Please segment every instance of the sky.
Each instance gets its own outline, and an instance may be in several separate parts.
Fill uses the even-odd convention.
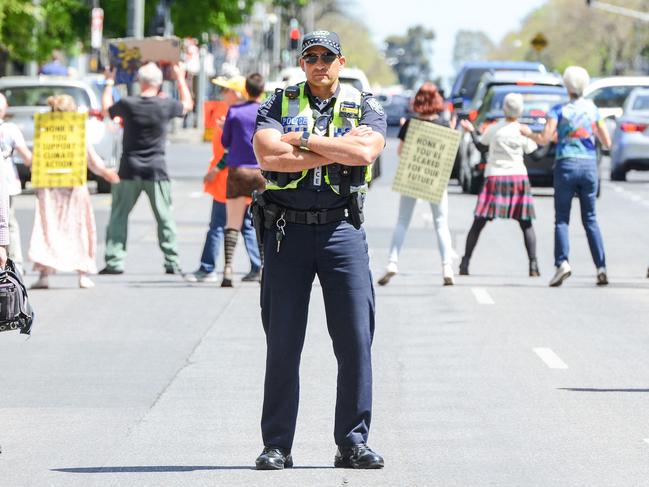
[[[463,29],[484,31],[497,44],[506,33],[519,27],[523,18],[534,9],[544,4],[546,0],[362,0],[355,0],[356,6],[353,10],[354,14],[367,25],[376,43],[380,45],[386,37],[393,34],[402,35],[407,32],[408,27],[421,24],[435,32],[436,38],[433,44],[433,61],[434,77],[440,76],[447,78],[453,75],[452,55],[456,31]]]

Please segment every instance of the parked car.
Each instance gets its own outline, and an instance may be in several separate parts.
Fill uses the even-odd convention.
[[[519,120],[522,124],[527,124],[533,131],[538,132],[542,131],[547,119],[547,113],[555,106],[568,100],[568,94],[563,86],[525,85],[499,85],[489,89],[480,108],[472,119],[480,133],[484,133],[488,127],[504,118],[502,107],[505,96],[509,93],[519,93],[523,96],[524,104],[524,111]],[[472,142],[470,134],[465,132],[462,137],[463,139],[459,156],[460,164],[458,171],[458,179],[465,193],[478,194],[484,181],[484,171],[486,164],[486,153],[481,153]],[[555,153],[555,143],[537,149],[534,153],[524,156],[531,184],[538,186],[551,186],[553,182],[553,168]]]
[[[36,113],[48,112],[50,109],[47,103],[48,96],[66,94],[73,97],[80,112],[88,112],[87,136],[108,167],[118,167],[121,151],[121,126],[109,119],[104,119],[101,108],[101,94],[98,86],[93,82],[68,78],[41,76],[31,77],[18,76],[0,78],[0,91],[7,99],[9,106],[7,113],[11,120],[21,129],[29,149],[33,148],[34,125],[33,120]],[[15,160],[23,187],[30,178],[30,171],[18,156]],[[106,193],[110,191],[110,184],[102,178],[89,172],[89,179],[97,181],[98,192]]]
[[[486,94],[491,87],[496,86],[507,85],[530,86],[534,85],[541,86],[561,86],[563,83],[562,79],[558,74],[550,73],[541,73],[533,71],[488,71],[483,74],[481,78],[470,106],[468,110],[478,110],[482,103]]]
[[[379,96],[378,99],[381,103],[385,111],[387,124],[389,126],[400,126],[402,119],[410,117],[413,115],[411,111],[411,99],[410,95],[398,94],[395,95],[384,97]]]
[[[456,107],[461,104],[465,107],[470,106],[483,74],[487,72],[506,71],[532,71],[540,73],[547,73],[545,66],[542,63],[536,62],[500,61],[472,61],[464,64],[456,76],[450,95],[450,99],[455,103]]]
[[[599,109],[601,116],[605,118],[611,117],[618,118],[622,116],[624,111],[624,103],[631,92],[636,88],[642,87],[649,88],[649,76],[617,76],[613,77],[600,78],[591,82],[584,93],[584,97],[591,100]]]
[[[625,181],[628,170],[649,170],[649,88],[637,88],[630,93],[623,107],[623,115],[618,121],[618,127],[613,138],[611,152],[611,180],[618,181]]]

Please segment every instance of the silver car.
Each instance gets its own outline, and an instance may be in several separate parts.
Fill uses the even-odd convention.
[[[624,104],[624,114],[617,122],[618,128],[615,132],[612,143],[611,154],[611,179],[615,181],[625,181],[628,170],[649,170],[649,88],[637,88],[631,92]]]
[[[17,76],[0,78],[0,93],[4,94],[8,102],[7,119],[17,125],[21,130],[30,149],[33,147],[34,113],[50,111],[47,101],[48,96],[66,94],[74,98],[80,112],[88,112],[87,136],[108,167],[118,167],[121,152],[122,130],[119,123],[108,118],[104,119],[101,108],[101,92],[96,82],[62,77],[42,76],[31,77]],[[18,156],[15,160],[23,187],[30,177],[29,169],[25,167],[21,159]],[[110,192],[110,183],[89,172],[89,178],[96,181],[98,192]]]

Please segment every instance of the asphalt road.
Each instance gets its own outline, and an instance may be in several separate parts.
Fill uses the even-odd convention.
[[[259,427],[265,352],[255,283],[224,290],[213,284],[188,285],[178,277],[164,275],[151,210],[143,197],[131,217],[126,272],[123,276],[97,276],[95,290],[78,290],[74,275],[54,275],[52,289],[31,293],[39,317],[31,340],[5,332],[0,338],[0,487],[207,486],[644,486],[649,478],[649,280],[645,277],[649,260],[649,174],[632,174],[628,183],[605,182],[598,209],[607,252],[610,286],[595,287],[595,271],[575,206],[571,231],[573,276],[559,289],[546,286],[552,274],[553,219],[551,189],[535,189],[541,278],[529,278],[522,237],[515,222],[498,221],[486,227],[471,264],[471,276],[458,278],[455,287],[441,287],[441,267],[429,210],[422,202],[417,205],[400,263],[400,272],[387,287],[377,287],[377,325],[374,348],[375,398],[370,445],[386,457],[383,471],[356,472],[333,469],[333,423],[336,367],[326,327],[319,286],[314,286],[306,344],[303,354],[301,404],[292,471],[256,472],[251,467],[261,448]],[[196,269],[209,214],[210,199],[201,194],[200,178],[209,158],[209,145],[174,144],[169,151],[183,268]],[[394,139],[384,152],[384,175],[370,191],[366,223],[375,280],[384,269],[399,196],[389,188],[396,164]],[[460,194],[458,186],[451,186],[450,221],[454,244],[460,256],[476,197]],[[26,250],[33,216],[34,196],[27,194],[16,199]],[[94,195],[99,237],[103,241],[110,201],[108,196]],[[240,277],[248,270],[241,242],[234,263]]]

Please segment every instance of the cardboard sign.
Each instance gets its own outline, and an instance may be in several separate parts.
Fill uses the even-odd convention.
[[[50,112],[48,113],[36,113],[34,120],[34,144],[31,186],[37,188],[68,187],[86,185],[87,171],[86,127],[87,114],[72,112]]]
[[[407,134],[403,145],[399,164],[393,185],[393,190],[405,195],[439,204],[447,186],[454,163],[460,140],[460,132],[429,122],[413,119],[409,123]]]
[[[223,101],[206,101],[203,106],[204,108],[204,128],[203,141],[211,141],[213,138],[216,121],[227,114],[228,108],[227,104]]]
[[[134,82],[139,68],[148,62],[155,62],[160,66],[166,79],[171,79],[171,65],[180,61],[181,51],[181,40],[176,37],[165,38],[161,37],[150,37],[141,39],[134,38],[112,39],[108,41],[108,49],[111,67],[117,67],[116,83],[121,84]]]

